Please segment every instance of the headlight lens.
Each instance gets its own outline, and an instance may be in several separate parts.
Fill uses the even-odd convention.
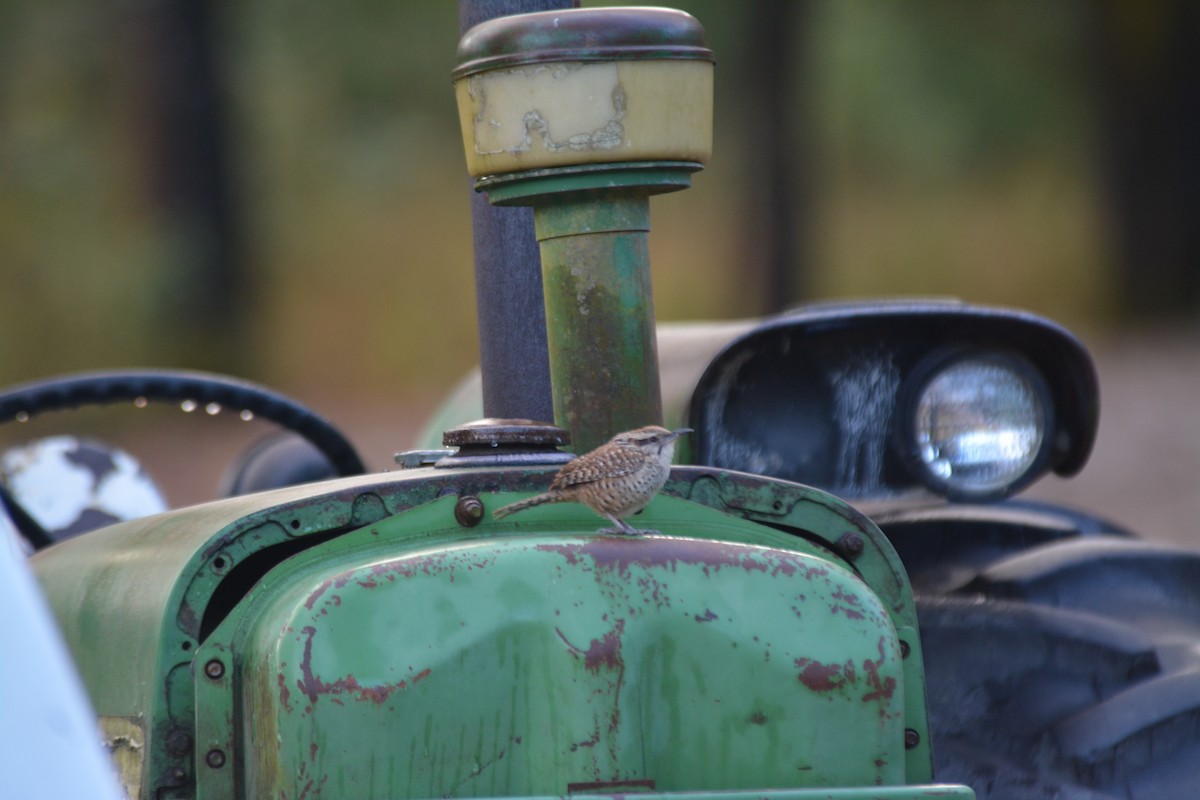
[[[1045,452],[1051,411],[1048,392],[1033,367],[1022,359],[996,354],[958,358],[934,372],[922,385],[911,405],[913,448],[927,484],[949,496],[976,499],[999,497],[1013,492],[1040,462]]]

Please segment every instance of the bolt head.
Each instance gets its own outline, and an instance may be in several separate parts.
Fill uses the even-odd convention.
[[[214,680],[220,679],[225,674],[225,666],[219,659],[212,659],[205,664],[204,671],[207,677]]]
[[[454,515],[457,522],[464,527],[473,527],[479,524],[484,516],[484,505],[478,497],[468,495],[459,499],[455,506]]]
[[[206,764],[210,767],[215,769],[223,767],[226,762],[226,757],[224,752],[220,748],[215,748],[208,751],[205,757]]]
[[[843,553],[850,559],[854,559],[861,555],[865,548],[865,543],[861,535],[855,532],[848,532],[839,537],[838,544]]]

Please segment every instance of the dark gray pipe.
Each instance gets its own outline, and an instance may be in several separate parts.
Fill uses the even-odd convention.
[[[549,421],[554,419],[539,249],[534,235],[532,209],[527,207],[495,207],[471,188],[471,200],[483,406],[484,416]],[[575,7],[579,4],[568,0],[459,0],[460,33],[488,19],[515,14]]]

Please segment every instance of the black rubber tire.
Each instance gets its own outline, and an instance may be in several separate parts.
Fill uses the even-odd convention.
[[[981,800],[1030,800],[1034,798],[1117,798],[1187,800],[1200,795],[1200,553],[1116,535],[1082,535],[1060,528],[1044,536],[963,538],[931,555],[926,528],[900,522],[885,528],[905,560],[917,592],[937,780],[971,785]],[[947,518],[938,536],[952,534]]]

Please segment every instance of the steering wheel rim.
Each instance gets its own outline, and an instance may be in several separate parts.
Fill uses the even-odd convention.
[[[202,406],[212,403],[240,412],[246,411],[299,435],[312,444],[327,458],[339,477],[363,474],[366,470],[358,453],[346,437],[328,421],[296,400],[252,382],[214,373],[186,370],[148,370],[129,369],[76,373],[17,385],[0,392],[0,424],[31,418],[42,413],[144,400],[148,402],[181,402],[191,400]]]

